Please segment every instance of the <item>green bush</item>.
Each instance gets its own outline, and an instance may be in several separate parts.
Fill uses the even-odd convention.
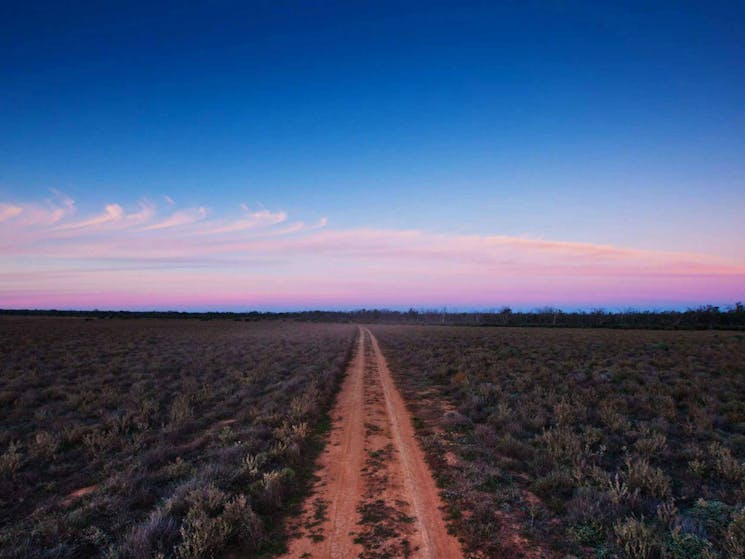
[[[568,533],[571,539],[582,545],[593,547],[598,547],[606,541],[607,537],[605,529],[600,522],[591,522],[589,523],[576,525],[568,527]]]
[[[709,538],[721,538],[730,522],[731,515],[733,511],[732,507],[720,501],[699,499],[692,508],[686,512],[686,516],[694,521],[700,530]]]
[[[678,530],[674,530],[671,535],[670,538],[666,543],[664,552],[666,559],[708,559],[713,556],[712,545],[709,541],[694,534],[688,533],[682,533]]]

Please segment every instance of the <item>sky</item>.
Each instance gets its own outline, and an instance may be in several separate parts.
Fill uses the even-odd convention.
[[[675,309],[706,304],[726,305],[745,298],[745,5],[741,2],[348,2],[5,2],[0,11],[0,308],[256,310],[440,307],[467,309],[557,307],[566,309],[621,308]]]

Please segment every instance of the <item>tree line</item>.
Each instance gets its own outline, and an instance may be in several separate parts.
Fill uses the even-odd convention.
[[[518,312],[506,307],[486,311],[466,312],[452,312],[445,309],[410,309],[406,311],[379,309],[363,309],[348,311],[325,311],[321,310],[288,312],[183,312],[179,311],[37,310],[0,309],[0,315],[74,317],[92,319],[122,319],[141,318],[254,321],[263,320],[291,320],[313,322],[339,322],[462,325],[489,327],[543,327],[610,328],[698,329],[724,329],[745,330],[745,306],[741,301],[725,308],[709,305],[684,310],[658,311],[628,309],[621,311],[611,311],[598,308],[587,311],[564,311],[558,308],[546,307],[526,312]]]

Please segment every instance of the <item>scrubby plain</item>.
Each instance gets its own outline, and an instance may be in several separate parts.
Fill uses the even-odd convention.
[[[374,331],[414,415],[420,439],[447,502],[452,526],[474,557],[584,557],[645,559],[744,558],[745,550],[745,335],[735,332],[684,332],[550,329],[373,326]]]
[[[0,321],[0,557],[194,558],[224,556],[237,549],[243,558],[270,551],[281,539],[281,519],[308,479],[319,442],[317,426],[322,423],[352,347],[357,328],[349,325],[313,325],[279,321],[263,322],[176,320],[102,320],[63,318],[3,317]]]

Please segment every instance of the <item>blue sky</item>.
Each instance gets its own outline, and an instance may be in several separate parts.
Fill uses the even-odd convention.
[[[438,235],[504,236],[700,254],[740,266],[745,260],[745,7],[742,3],[484,2],[213,2],[200,4],[119,2],[4,4],[0,9],[0,203],[37,204],[54,190],[75,201],[76,212],[94,214],[112,202],[128,207],[167,196],[184,208],[206,207],[211,214],[231,214],[240,204],[284,212],[312,224],[325,217],[334,229],[416,230]]]

